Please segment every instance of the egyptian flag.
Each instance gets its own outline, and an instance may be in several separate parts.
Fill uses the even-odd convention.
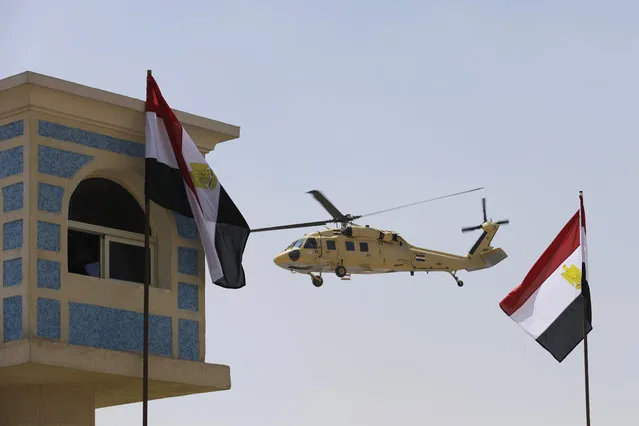
[[[212,282],[224,288],[242,288],[245,284],[245,276],[242,264],[242,257],[250,231],[249,226],[205,160],[164,99],[154,78],[149,73],[147,80],[146,117],[145,195],[156,204],[185,216],[194,218],[205,253]]]
[[[501,309],[513,320],[517,323],[556,359],[560,362],[583,340],[585,327],[588,334],[592,329],[592,318],[589,287],[586,276],[587,254],[585,215],[582,196],[580,193],[580,208],[569,221],[534,265],[521,284],[507,295],[500,303]]]

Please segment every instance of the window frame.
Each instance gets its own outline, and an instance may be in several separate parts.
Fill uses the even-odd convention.
[[[368,242],[359,242],[359,251],[362,252],[366,253],[369,252],[369,247]],[[364,248],[365,246],[365,250]]]
[[[329,239],[327,239],[326,242],[326,246],[327,250],[333,251],[336,250],[336,244],[335,240]]]
[[[349,240],[345,241],[345,247],[346,251],[355,251],[355,245],[353,241],[347,241]],[[352,248],[349,249],[349,244]]]
[[[301,248],[301,247],[304,242],[304,238],[300,238],[302,239],[298,239],[292,242],[285,250],[288,250],[294,248]]]
[[[143,285],[145,284],[134,281],[127,281],[109,277],[109,260],[110,242],[114,242],[136,246],[140,247],[144,247],[144,234],[139,234],[127,231],[90,224],[88,223],[69,220],[67,228],[67,236],[69,230],[94,234],[100,236],[100,278],[88,276],[89,278],[112,281],[122,283],[138,285]],[[151,271],[150,278],[150,287],[158,287],[156,268],[157,261],[156,260],[157,253],[156,246],[156,237],[152,234],[149,239],[150,257],[150,267]],[[67,266],[67,273],[77,276],[87,277],[87,276],[70,272]],[[67,246],[67,263],[69,254]]]

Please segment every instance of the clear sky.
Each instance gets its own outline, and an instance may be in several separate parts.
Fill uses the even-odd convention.
[[[584,424],[583,351],[581,344],[561,365],[501,311],[497,304],[516,285],[578,207],[578,191],[583,189],[589,223],[590,282],[593,300],[594,331],[589,336],[593,425],[629,425],[637,415],[639,343],[633,326],[639,291],[636,275],[638,151],[639,6],[635,2],[555,1],[523,2],[501,1],[279,1],[33,1],[3,0],[0,30],[0,78],[29,70],[144,99],[146,70],[151,68],[170,106],[241,126],[241,139],[218,146],[207,158],[252,227],[326,218],[327,214],[305,191],[319,188],[342,210],[358,214],[485,185],[481,192],[370,218],[365,224],[398,231],[409,241],[419,246],[465,254],[479,234],[461,234],[460,227],[481,223],[481,196],[487,196],[489,217],[512,220],[496,234],[494,245],[503,247],[510,257],[493,269],[460,275],[467,285],[459,289],[447,274],[359,276],[344,282],[329,274],[318,290],[306,276],[290,274],[274,266],[271,258],[307,229],[251,235],[244,257],[248,286],[236,291],[207,286],[207,362],[231,364],[233,390],[150,403],[150,425],[298,426],[405,425],[575,426]],[[140,403],[97,411],[97,426],[141,424]]]

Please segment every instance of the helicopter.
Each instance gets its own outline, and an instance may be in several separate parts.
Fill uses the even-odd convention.
[[[301,273],[309,275],[314,286],[321,287],[323,283],[322,273],[332,273],[343,280],[349,280],[352,274],[376,274],[400,272],[408,272],[412,276],[417,272],[449,272],[460,288],[465,283],[457,277],[458,270],[475,271],[493,267],[505,259],[507,255],[502,248],[495,248],[490,245],[500,225],[509,223],[508,219],[496,221],[488,220],[486,210],[486,198],[482,198],[483,222],[479,225],[461,228],[463,233],[482,229],[482,233],[465,256],[421,248],[411,244],[396,232],[359,225],[353,222],[361,218],[484,189],[482,187],[361,215],[344,214],[318,190],[308,191],[324,208],[333,218],[326,220],[291,224],[254,229],[250,233],[319,226],[326,226],[326,230],[308,233],[292,242],[280,253],[275,256],[273,260],[276,265],[293,273]],[[329,223],[339,224],[340,228],[328,228]]]

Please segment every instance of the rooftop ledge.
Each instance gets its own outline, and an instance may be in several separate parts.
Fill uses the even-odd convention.
[[[6,342],[0,346],[0,382],[4,386],[46,384],[89,384],[95,388],[95,408],[102,408],[131,403],[142,402],[142,355],[137,353],[120,352],[66,344],[42,339],[24,339],[19,341]],[[230,367],[225,365],[179,360],[165,357],[149,356],[149,400],[231,389]]]
[[[30,85],[68,94],[79,97],[142,113],[141,123],[144,123],[143,114],[145,110],[145,102],[142,100],[83,85],[29,71],[18,74],[0,80],[0,94],[4,92],[22,85]],[[177,117],[203,153],[212,150],[217,143],[239,138],[241,127],[234,125],[173,109]],[[145,84],[145,78],[140,78],[141,84]],[[139,133],[144,131],[144,127],[137,129]],[[58,110],[57,105],[49,109]],[[166,100],[171,105],[170,100]]]

